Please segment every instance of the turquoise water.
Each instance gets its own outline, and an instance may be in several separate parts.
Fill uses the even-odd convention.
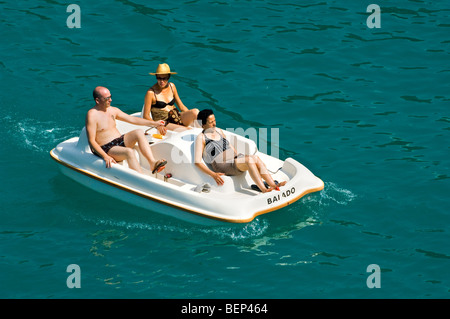
[[[68,3],[60,1],[1,1],[0,108],[1,153],[0,298],[450,298],[450,275],[449,150],[450,8],[447,1],[377,1],[381,9],[381,28],[367,28],[367,4],[359,1],[180,1],[76,1],[81,9],[81,28],[67,28]],[[146,90],[155,82],[148,74],[165,61],[179,74],[172,78],[186,106],[214,109],[221,128],[279,128],[280,158],[293,157],[325,181],[325,190],[307,196],[278,212],[260,216],[249,224],[211,227],[195,225],[129,206],[116,199],[97,194],[63,176],[48,152],[59,143],[80,133],[86,112],[92,105],[92,88],[102,84],[111,90],[114,105],[129,113],[140,111]],[[81,271],[81,288],[68,289],[66,282],[69,264],[79,264]],[[367,288],[368,265],[379,264],[381,288]]]

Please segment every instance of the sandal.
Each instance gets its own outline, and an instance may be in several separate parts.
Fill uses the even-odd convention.
[[[167,164],[167,161],[165,160],[159,160],[161,161],[157,161],[157,162],[154,169],[152,170],[152,174],[155,174],[155,172],[159,172],[158,173],[164,169],[166,164]]]

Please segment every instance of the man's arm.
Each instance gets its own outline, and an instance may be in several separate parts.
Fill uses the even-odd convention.
[[[165,135],[167,131],[165,125],[164,121],[155,121],[142,118],[138,117],[135,117],[125,113],[119,109],[115,107],[116,115],[116,119],[117,119],[133,124],[137,125],[150,126],[155,126],[161,134]]]

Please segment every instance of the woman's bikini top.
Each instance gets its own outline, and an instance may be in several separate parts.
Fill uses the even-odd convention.
[[[157,95],[155,91],[152,92],[154,92],[156,101],[155,104],[151,104],[153,105],[151,106],[160,109],[162,109],[169,105],[173,106],[175,102],[175,97],[168,103],[167,103],[163,101],[158,101],[157,99]],[[173,92],[172,85],[169,84],[170,87],[172,91],[172,95],[174,95]]]

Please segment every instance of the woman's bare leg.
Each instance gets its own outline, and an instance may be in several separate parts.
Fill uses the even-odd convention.
[[[268,174],[267,169],[263,170],[262,168],[265,168],[265,164],[260,161],[258,157],[250,156],[245,156],[236,159],[236,165],[239,170],[243,171],[248,170],[251,178],[263,193],[269,191],[273,190],[276,186],[272,179],[272,181],[272,185],[266,178],[270,180],[273,178]],[[267,189],[262,180],[263,177],[269,185]],[[262,176],[261,171],[267,176]]]
[[[190,110],[185,112],[181,112],[181,120],[184,126],[188,126],[192,124],[197,118],[199,111],[198,109],[192,109]]]

